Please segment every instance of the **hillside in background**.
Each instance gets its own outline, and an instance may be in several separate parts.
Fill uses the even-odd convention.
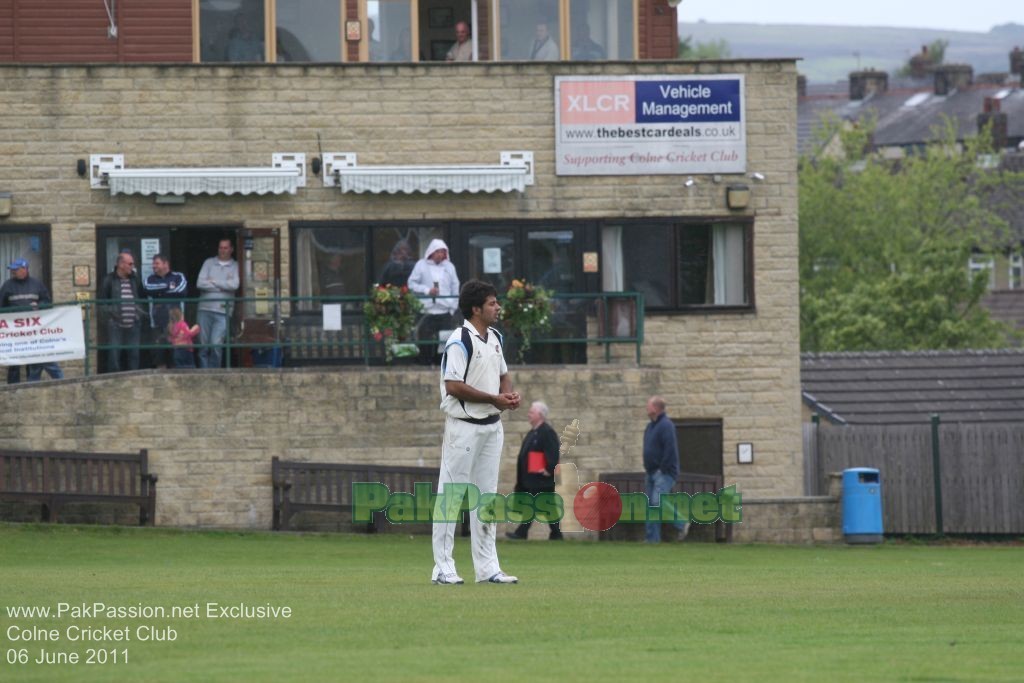
[[[813,25],[774,25],[726,23],[692,22],[679,22],[679,34],[682,40],[691,35],[694,44],[726,40],[732,57],[801,57],[798,69],[812,83],[832,82],[846,79],[849,72],[861,68],[872,68],[894,72],[925,45],[939,39],[948,40],[945,62],[971,64],[975,73],[1006,72],[1009,67],[1009,53],[1015,45],[1024,48],[1024,25],[1010,23],[995,27],[986,33],[923,29],[872,27],[848,27]]]

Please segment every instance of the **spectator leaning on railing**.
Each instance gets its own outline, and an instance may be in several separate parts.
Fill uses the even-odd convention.
[[[49,291],[41,281],[29,276],[28,269],[29,263],[20,257],[7,266],[12,275],[0,288],[0,309],[13,308],[30,308],[35,310],[52,302]],[[31,364],[27,366],[27,381],[31,382],[40,380],[43,369],[54,379],[60,379],[64,376],[61,369],[54,361],[49,363]],[[14,384],[20,382],[20,367],[16,365],[8,366],[7,384]]]
[[[438,333],[442,330],[450,330],[454,327],[452,314],[458,309],[459,281],[455,268],[450,260],[447,246],[443,240],[433,239],[425,251],[424,258],[417,262],[408,280],[408,288],[422,298],[425,316],[418,329],[418,339],[439,342]],[[420,363],[427,365],[433,364],[437,356],[437,344],[425,344],[420,346]]]
[[[223,345],[227,333],[228,325],[233,309],[233,299],[240,285],[238,263],[232,258],[233,248],[230,239],[221,239],[218,244],[218,255],[206,259],[200,271],[196,284],[201,293],[198,308],[198,323],[200,327],[200,342],[203,346],[199,352],[199,368],[221,368]]]
[[[150,299],[149,312],[153,343],[166,343],[170,308],[181,309],[182,305],[179,299],[187,294],[187,279],[182,273],[171,270],[169,259],[161,252],[153,257],[153,272],[145,279],[144,286],[146,294]],[[156,349],[153,354],[158,368],[172,365],[171,351],[167,349]]]
[[[135,271],[134,256],[126,251],[118,254],[117,260],[114,270],[106,275],[100,286],[98,295],[99,299],[112,301],[103,305],[101,311],[107,333],[107,344],[117,347],[108,350],[108,372],[117,372],[123,370],[136,370],[139,366],[139,347],[142,323],[144,313],[138,302],[142,295],[142,286],[139,278]]]

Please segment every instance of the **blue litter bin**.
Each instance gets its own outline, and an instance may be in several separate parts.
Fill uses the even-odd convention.
[[[843,532],[846,542],[852,544],[881,543],[883,533],[880,470],[861,467],[847,469],[842,472],[842,498]]]

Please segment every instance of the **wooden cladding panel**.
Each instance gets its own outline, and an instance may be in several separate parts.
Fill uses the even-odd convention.
[[[191,62],[192,22],[190,0],[148,0],[144,2],[117,2],[114,23],[117,28],[117,37],[109,36],[110,21],[102,0],[0,0],[0,60],[32,63],[137,62],[158,61]]]
[[[118,2],[119,24],[119,38],[121,45],[121,62],[192,62],[192,20],[190,0],[152,0],[145,2]]]

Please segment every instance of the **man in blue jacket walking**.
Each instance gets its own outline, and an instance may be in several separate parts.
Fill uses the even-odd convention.
[[[679,456],[675,424],[665,415],[666,403],[660,396],[652,396],[647,403],[646,408],[650,421],[645,430],[643,442],[643,461],[646,474],[646,492],[651,506],[658,506],[660,502],[660,495],[670,493],[679,473]],[[648,521],[645,526],[645,542],[658,544],[661,540],[661,521]],[[677,520],[672,523],[678,532],[678,540],[682,541],[687,534],[689,527],[688,521]]]

